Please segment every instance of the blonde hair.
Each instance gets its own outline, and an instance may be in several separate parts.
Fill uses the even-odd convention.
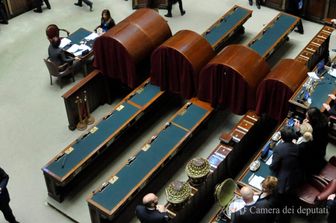
[[[307,122],[303,122],[300,126],[300,132],[303,137],[306,141],[312,141],[313,139],[313,134],[312,136],[313,129],[311,125]]]
[[[270,194],[274,191],[278,184],[278,179],[276,177],[272,176],[269,176],[267,177],[263,180],[261,184],[262,188],[263,191]]]

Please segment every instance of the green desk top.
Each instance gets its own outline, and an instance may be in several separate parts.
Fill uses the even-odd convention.
[[[80,28],[77,30],[67,37],[67,38],[71,40],[71,43],[75,44],[80,45],[80,41],[81,41],[87,36],[91,34],[92,32],[89,31],[83,28]]]
[[[279,39],[284,34],[290,29],[290,27],[297,23],[296,21],[296,17],[285,14],[280,14],[279,18],[273,23],[271,27],[268,28],[263,34],[260,39],[257,40],[249,46],[251,48],[257,52],[257,53],[263,57],[267,51],[269,51],[273,46]]]
[[[311,107],[323,108],[322,107],[323,103],[325,103],[326,102],[328,98],[328,94],[329,94],[333,93],[336,88],[336,78],[326,73],[324,76],[324,78],[320,80],[318,84],[315,88],[314,91],[311,96],[312,102],[310,106]]]
[[[157,86],[153,85],[150,83],[148,83],[148,84],[139,90],[139,91],[129,100],[141,106],[144,106],[151,100],[160,92],[160,88]]]
[[[192,104],[191,104],[185,112],[176,116],[173,120],[172,122],[173,122],[189,130],[190,130],[200,121],[202,117],[204,117],[207,112],[208,111],[196,105]]]
[[[127,103],[123,103],[124,108],[119,111],[115,110],[107,119],[103,120],[96,126],[98,129],[95,133],[90,133],[83,138],[79,140],[73,145],[72,144],[73,150],[70,154],[64,154],[63,156],[43,169],[54,173],[55,174],[60,177],[63,177],[84,159],[111,135],[117,131],[122,125],[136,113],[139,109],[134,106]]]
[[[109,183],[107,185],[102,191],[96,193],[92,196],[91,200],[110,211],[111,211],[137,186],[156,166],[158,164],[163,160],[168,153],[174,151],[174,147],[178,145],[181,140],[183,141],[185,137],[190,133],[172,123],[164,129],[158,134],[156,139],[150,144],[150,148],[146,151],[142,150],[137,154],[135,159],[129,164],[124,165],[115,175],[119,178],[113,184]],[[181,123],[189,126],[193,124],[196,125],[200,119],[207,115],[207,110],[201,108],[193,104],[188,107],[183,116],[197,117],[199,120],[186,119],[179,119]]]
[[[212,46],[218,41],[222,38],[231,33],[228,33],[233,27],[237,25],[237,23],[244,19],[249,15],[250,11],[240,7],[237,7],[232,13],[227,15],[215,26],[211,29],[209,33],[206,33],[204,37]]]

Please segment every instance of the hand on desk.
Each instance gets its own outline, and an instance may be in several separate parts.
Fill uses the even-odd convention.
[[[328,94],[329,97],[333,100],[335,100],[336,98],[336,96],[333,94]]]
[[[76,56],[74,59],[78,61],[81,60],[80,57]]]
[[[331,109],[330,105],[325,103],[323,103],[323,107],[328,111]]]
[[[328,200],[334,200],[336,195],[335,193],[330,195],[329,195],[327,199]]]
[[[156,208],[159,212],[166,212],[167,211],[165,207],[163,206],[165,205],[157,205]]]

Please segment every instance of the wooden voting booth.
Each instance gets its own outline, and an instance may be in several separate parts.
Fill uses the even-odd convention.
[[[250,109],[254,109],[256,101],[256,92],[258,85],[270,70],[269,66],[263,57],[262,57],[252,49],[242,45],[231,45],[223,49],[221,53],[212,59],[201,71],[199,81],[199,90],[198,95],[199,99],[210,102],[215,106],[221,105],[219,106],[229,107],[232,112],[236,114],[244,114]]]
[[[156,85],[160,86],[161,90],[167,90],[180,95],[185,98],[189,99],[196,95],[198,83],[198,75],[201,69],[215,54],[213,49],[209,43],[200,35],[190,30],[181,30],[165,42],[153,52],[151,59],[151,82]]]
[[[124,84],[131,88],[135,88],[145,79],[148,74],[149,68],[150,55],[154,49],[171,36],[171,31],[166,21],[155,11],[151,9],[141,9],[136,11],[96,40],[94,47],[94,53],[95,57],[94,66],[98,68],[103,74],[113,79],[119,80]]]
[[[272,70],[264,79],[260,84],[257,90],[257,101],[256,110],[257,114],[267,113],[270,117],[274,119],[279,121],[284,119],[288,112],[289,105],[288,101],[297,88],[299,87],[301,83],[305,78],[308,70],[306,66],[300,62],[296,60],[290,59],[282,59]]]

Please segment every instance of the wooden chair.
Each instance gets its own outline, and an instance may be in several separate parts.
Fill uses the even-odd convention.
[[[48,59],[44,59],[44,61],[48,69],[50,77],[50,85],[52,85],[52,76],[56,77],[60,79],[70,76],[72,77],[73,82],[75,81],[74,76],[74,72],[72,66],[68,65],[69,64],[64,64],[60,66],[58,66]],[[62,81],[60,81],[60,86],[62,89]]]
[[[53,24],[50,24],[46,29],[46,34],[49,41],[54,37],[60,37],[60,31],[62,31],[66,33],[68,37],[70,33],[70,32],[64,29],[60,29],[57,25]]]

